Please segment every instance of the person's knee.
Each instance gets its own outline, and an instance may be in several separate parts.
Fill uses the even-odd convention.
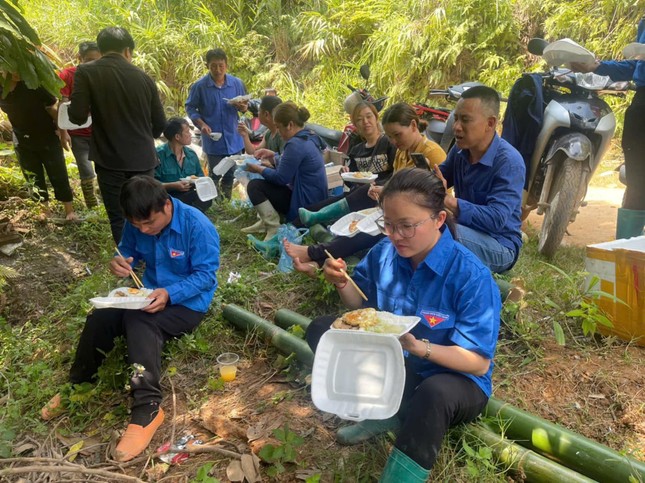
[[[451,397],[451,385],[447,384],[438,376],[425,378],[417,388],[414,395],[414,398],[423,401],[422,405],[438,409],[444,409],[446,406],[446,401]]]
[[[335,316],[322,316],[317,318],[312,320],[312,321],[307,328],[305,335],[305,338],[310,348],[315,352],[317,348],[319,342],[321,338],[327,330],[329,330],[332,322],[335,318]]]

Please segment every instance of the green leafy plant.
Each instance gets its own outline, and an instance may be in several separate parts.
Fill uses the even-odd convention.
[[[9,458],[12,454],[12,443],[15,437],[15,432],[12,430],[6,427],[0,422],[0,458]]]
[[[593,288],[599,283],[599,278],[595,276],[587,282],[588,273],[582,271],[571,275],[555,265],[542,262],[562,276],[565,283],[563,289],[570,295],[564,304],[560,304],[547,297],[545,300],[546,304],[552,307],[565,316],[578,321],[585,336],[593,336],[596,332],[599,325],[613,327],[612,323],[600,307],[594,302],[601,297],[609,298],[619,303],[625,303],[613,295]],[[553,323],[554,336],[558,345],[566,345],[566,340],[562,324],[554,318]]]
[[[475,449],[464,440],[462,440],[462,448],[467,456],[465,462],[467,471],[470,477],[474,479],[478,479],[487,474],[496,470],[491,449],[489,447],[482,445]],[[489,470],[484,472],[482,469]]]
[[[215,464],[211,462],[203,465],[198,468],[195,478],[191,479],[191,483],[220,483],[220,479],[210,476],[210,472]]]
[[[17,74],[28,87],[32,89],[42,86],[56,96],[63,83],[55,73],[53,64],[43,52],[43,48],[39,36],[23,16],[14,3],[8,0],[0,0],[0,44],[4,53],[0,57],[0,82],[3,88],[2,97],[6,96],[13,74]]]
[[[212,391],[220,391],[224,390],[225,386],[225,381],[220,377],[210,377],[207,382],[207,388]]]
[[[267,471],[268,476],[273,477],[285,471],[284,463],[296,463],[297,454],[295,449],[304,443],[304,439],[296,433],[291,431],[286,424],[283,428],[278,428],[273,431],[273,436],[281,443],[276,445],[268,444],[263,447],[257,455],[264,461],[272,465]]]

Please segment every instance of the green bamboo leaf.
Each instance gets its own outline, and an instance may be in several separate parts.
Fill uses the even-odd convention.
[[[565,346],[566,344],[564,332],[562,327],[559,322],[555,321],[553,323],[553,328],[556,341],[557,344],[561,346]]]
[[[601,324],[602,325],[611,328],[615,327],[614,326],[614,324],[605,316],[601,314],[599,314],[596,318],[596,322]]]
[[[569,317],[581,317],[586,315],[587,314],[583,311],[579,309],[575,309],[566,313],[565,315]]]

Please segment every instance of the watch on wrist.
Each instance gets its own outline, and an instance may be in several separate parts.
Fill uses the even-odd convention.
[[[431,346],[431,345],[428,339],[421,339],[425,344],[426,345],[426,349],[425,353],[422,357],[423,359],[430,360],[430,356],[432,351]]]

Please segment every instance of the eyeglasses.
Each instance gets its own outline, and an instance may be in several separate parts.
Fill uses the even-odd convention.
[[[383,234],[390,236],[397,232],[402,238],[411,238],[415,236],[416,232],[416,228],[422,225],[428,221],[437,217],[433,215],[428,218],[420,222],[414,224],[406,223],[400,223],[396,224],[384,221],[382,216],[375,221],[376,225]]]

